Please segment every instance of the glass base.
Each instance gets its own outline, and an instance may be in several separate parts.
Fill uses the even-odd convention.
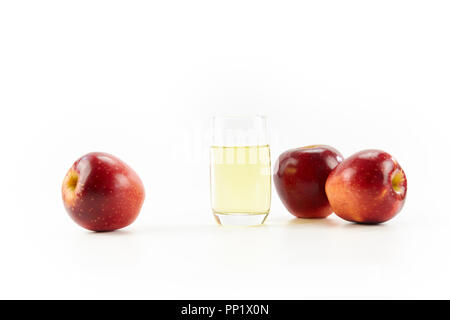
[[[220,213],[214,212],[214,216],[216,220],[220,225],[227,226],[255,226],[262,225],[265,221],[269,213],[254,214],[242,213]]]

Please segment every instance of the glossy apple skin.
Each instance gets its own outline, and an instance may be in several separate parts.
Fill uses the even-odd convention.
[[[316,145],[288,150],[280,155],[275,162],[273,180],[278,194],[282,202],[290,213],[299,218],[325,218],[330,215],[332,211],[325,192],[325,183],[331,171],[342,161],[343,157],[340,152],[330,146],[322,145]]]
[[[346,220],[359,223],[372,224],[382,223],[394,217],[402,208],[406,199],[407,187],[406,175],[396,160],[389,154],[380,150],[364,150],[353,155],[342,162],[329,176],[327,180],[325,189],[330,203],[335,213],[340,217]],[[396,175],[402,179],[396,179],[397,191],[393,188],[393,179]]]
[[[137,217],[144,201],[145,195],[144,187],[140,179],[133,169],[116,157],[107,153],[95,152],[85,155],[76,161],[69,170],[63,183],[62,192],[64,205],[71,218],[79,225],[89,230],[96,231],[111,231],[125,227],[132,223]],[[70,179],[75,176],[75,181]]]

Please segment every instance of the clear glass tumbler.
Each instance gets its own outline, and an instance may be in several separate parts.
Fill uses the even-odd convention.
[[[270,210],[271,198],[271,170],[270,151],[268,139],[267,120],[265,116],[226,116],[224,117],[213,117],[213,136],[210,157],[211,201],[213,213],[218,223],[222,225],[258,225],[263,224]]]

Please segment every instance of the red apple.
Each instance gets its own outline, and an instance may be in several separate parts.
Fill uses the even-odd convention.
[[[337,215],[342,218],[349,221],[361,223],[372,224],[385,222],[395,216],[402,208],[404,204],[407,191],[407,181],[405,173],[395,159],[387,153],[379,150],[365,150],[355,154],[343,161],[329,176],[326,183],[326,193],[332,208]]]
[[[86,229],[94,231],[111,231],[125,227],[130,224],[137,218],[145,197],[144,187],[138,175],[126,164],[119,159],[107,153],[94,152],[83,156],[74,163],[65,176],[62,187],[63,202],[68,213],[75,222]]]
[[[299,218],[325,218],[332,213],[332,211],[325,192],[325,183],[330,172],[341,162],[343,158],[339,151],[329,146],[323,145],[316,145],[288,150],[280,155],[275,164],[273,178],[276,189],[281,200],[290,213]]]

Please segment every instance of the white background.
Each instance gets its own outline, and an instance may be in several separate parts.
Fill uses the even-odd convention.
[[[79,298],[222,299],[379,298],[450,298],[450,245],[449,172],[450,4],[444,1],[10,1],[0,2],[0,137],[1,141],[0,210],[0,298]],[[270,118],[272,159],[288,148],[320,143],[332,145],[346,156],[363,149],[379,148],[395,156],[407,174],[409,189],[406,204],[399,216],[381,226],[365,226],[348,223],[333,215],[323,221],[294,220],[273,192],[271,213],[265,226],[254,228],[224,228],[216,225],[211,214],[209,199],[208,118],[215,114],[265,114]],[[76,158],[94,150],[116,154],[136,170],[145,184],[147,198],[137,221],[121,231],[99,234],[86,231],[73,223],[63,208],[60,189],[64,175]]]

